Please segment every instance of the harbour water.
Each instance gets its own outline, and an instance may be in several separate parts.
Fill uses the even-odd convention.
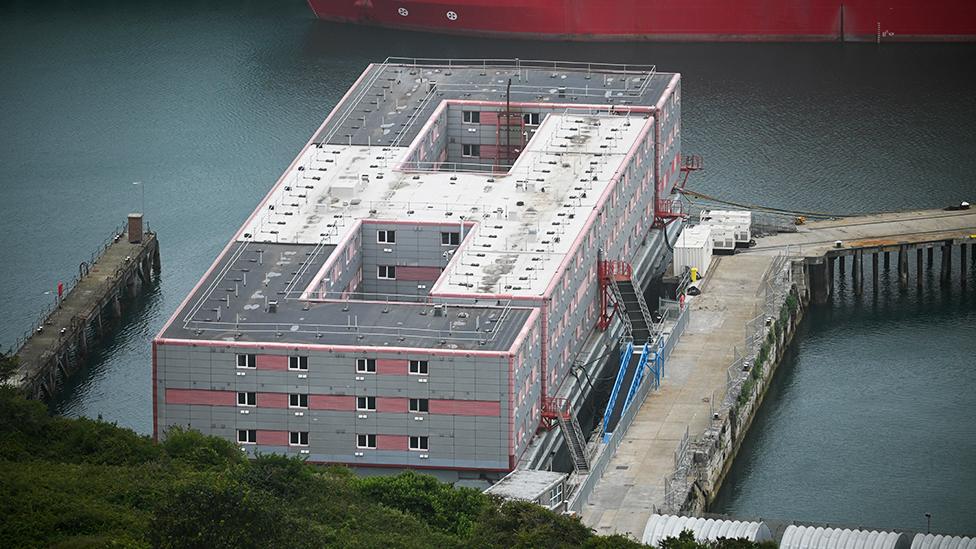
[[[447,37],[341,26],[315,21],[302,0],[232,2],[85,2],[83,9],[61,2],[14,2],[0,6],[0,305],[0,343],[9,346],[51,299],[58,281],[68,279],[127,212],[144,208],[148,222],[160,235],[163,271],[159,285],[128,310],[129,322],[106,343],[53,409],[68,415],[100,416],[145,433],[151,431],[150,340],[366,64],[389,55],[462,58],[511,57],[656,64],[663,70],[683,72],[683,150],[703,154],[707,168],[688,184],[700,192],[771,206],[840,213],[933,207],[976,197],[972,130],[976,127],[976,46],[955,44],[567,44]],[[856,300],[842,292],[831,307],[812,313],[780,373],[717,505],[720,512],[917,528],[928,511],[937,529],[976,533],[975,365],[976,307],[972,282],[968,293],[927,290],[920,296],[888,291]]]

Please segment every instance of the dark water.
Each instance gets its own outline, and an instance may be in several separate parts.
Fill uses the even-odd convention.
[[[140,189],[132,181],[145,182],[146,220],[161,235],[163,271],[160,285],[131,309],[129,323],[108,342],[56,409],[70,415],[99,415],[145,433],[151,429],[150,340],[366,64],[390,55],[464,58],[501,57],[655,63],[663,70],[683,72],[683,148],[705,156],[706,170],[689,184],[699,191],[767,205],[833,212],[853,212],[936,206],[976,196],[976,155],[972,154],[976,124],[976,48],[967,45],[749,44],[566,44],[453,38],[337,26],[314,21],[302,0],[234,2],[78,2],[7,2],[0,7],[0,216],[0,343],[9,344],[26,329],[59,280],[68,277],[127,212],[140,208]],[[976,456],[973,445],[973,300],[919,304],[892,295],[875,309],[840,306],[807,324],[796,357],[757,423],[775,439],[776,448],[750,442],[721,507],[731,513],[797,516],[813,521],[838,516],[885,526],[915,521],[923,506],[948,528],[975,530]],[[798,482],[786,484],[780,471],[792,472]],[[897,411],[904,421],[883,421]],[[895,341],[904,353],[890,353]]]

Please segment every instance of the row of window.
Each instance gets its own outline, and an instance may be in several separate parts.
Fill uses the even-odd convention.
[[[465,123],[472,123],[470,124],[480,123],[480,111],[462,111],[462,121]],[[541,113],[523,113],[523,120],[526,125],[539,125],[541,120]]]
[[[376,449],[376,439],[377,435],[373,434],[357,434],[357,448],[366,449]],[[410,450],[429,450],[429,436],[410,436],[408,446]]]
[[[396,230],[377,230],[376,242],[383,244],[396,244]],[[441,241],[441,245],[458,245],[460,242],[460,232],[440,232]]]
[[[356,398],[356,411],[376,411],[376,397],[370,396],[361,396]],[[425,413],[429,412],[429,399],[423,398],[409,398],[409,412]],[[289,394],[289,408],[308,408],[308,394],[302,393],[297,394]],[[237,401],[239,406],[257,406],[257,401],[256,392],[237,392]]]
[[[429,363],[425,360],[410,360],[408,363],[408,373],[412,375],[428,375],[429,371]],[[376,359],[366,358],[359,358],[356,362],[356,371],[359,373],[376,373]]]
[[[428,361],[424,360],[410,360],[408,364],[408,373],[414,375],[428,375],[429,371]],[[356,372],[361,373],[376,373],[376,359],[360,358],[356,360]],[[288,356],[288,370],[308,370],[308,356]],[[256,354],[238,354],[236,357],[236,364],[238,368],[247,368],[251,369],[256,368]]]
[[[289,445],[294,446],[309,446],[309,433],[306,431],[294,431],[289,433]],[[247,444],[256,444],[256,429],[239,429],[237,432],[237,439],[238,443]]]
[[[293,431],[289,433],[289,445],[294,446],[309,446],[309,432],[305,431]],[[239,429],[237,432],[237,441],[241,444],[257,444],[256,429]],[[376,449],[376,441],[377,435],[373,434],[357,434],[357,448],[366,449]],[[410,450],[429,450],[429,436],[410,436],[408,446]]]
[[[288,370],[308,370],[308,356],[288,356]],[[236,364],[238,368],[256,368],[256,354],[238,354],[236,357]]]

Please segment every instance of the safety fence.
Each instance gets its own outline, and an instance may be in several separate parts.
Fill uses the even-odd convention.
[[[733,359],[727,368],[725,393],[719,404],[714,393],[710,399],[711,424],[700,440],[692,441],[685,435],[675,453],[675,467],[673,472],[664,478],[665,496],[662,512],[680,514],[692,483],[703,475],[702,467],[709,461],[708,451],[714,451],[715,447],[711,442],[719,436],[721,420],[737,403],[766,337],[793,284],[794,270],[790,250],[784,250],[774,258],[762,277],[756,294],[759,299],[753,316],[745,325],[742,342],[732,348]],[[704,448],[705,452],[698,451],[699,447]]]
[[[641,383],[631,399],[630,405],[623,412],[612,434],[604,438],[602,429],[590,436],[595,442],[590,448],[590,469],[569,500],[568,509],[579,513],[588,500],[593,490],[603,475],[652,388],[658,387],[648,378],[645,382]],[[687,307],[683,307],[677,302],[662,300],[659,310],[663,319],[655,325],[656,340],[648,347],[662,354],[664,364],[690,321],[690,311]]]

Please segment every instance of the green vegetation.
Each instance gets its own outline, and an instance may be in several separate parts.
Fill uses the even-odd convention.
[[[500,501],[473,489],[455,488],[410,471],[393,477],[358,478],[345,468],[312,466],[297,459],[267,454],[248,461],[234,444],[190,430],[174,429],[161,445],[131,431],[100,421],[51,417],[42,404],[24,399],[5,385],[0,388],[0,520],[0,547],[158,547],[162,548],[339,547],[357,548],[390,547],[640,547],[628,538],[596,536],[577,519],[553,513],[531,503]]]
[[[7,352],[0,351],[0,383],[4,382],[14,374],[18,366],[19,358]]]
[[[676,538],[670,538],[663,540],[660,544],[660,549],[776,549],[777,545],[773,542],[765,542],[759,543],[753,542],[743,539],[727,539],[723,538],[712,542],[700,542],[695,540],[691,532],[685,530]]]
[[[43,404],[23,399],[12,387],[0,385],[0,517],[0,547],[113,548],[319,548],[429,547],[444,548],[616,548],[643,547],[625,536],[596,536],[576,518],[556,514],[532,503],[503,501],[469,488],[453,488],[429,476],[406,472],[397,476],[359,478],[343,467],[315,467],[298,459],[266,454],[248,461],[234,444],[190,430],[173,429],[162,443],[102,421],[49,416]],[[759,549],[753,544],[741,541],[699,544],[684,537],[662,543],[663,549]]]

